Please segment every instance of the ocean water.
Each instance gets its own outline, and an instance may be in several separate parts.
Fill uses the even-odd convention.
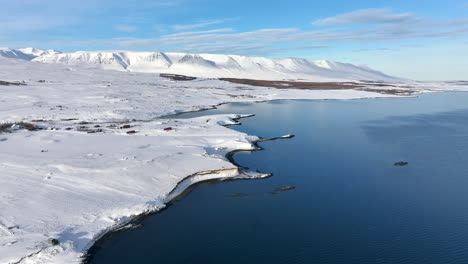
[[[331,100],[311,101],[282,101],[248,104],[226,104],[217,109],[194,113],[181,114],[179,118],[224,113],[256,114],[257,116],[241,120],[242,125],[231,128],[267,138],[295,133],[295,138],[260,143],[263,151],[237,153],[233,157],[237,163],[254,170],[273,173],[273,177],[261,180],[246,180],[226,182],[212,182],[198,185],[180,200],[173,202],[168,209],[139,220],[140,228],[113,233],[100,240],[90,251],[91,256],[89,263],[107,264],[130,263],[317,263],[321,264],[406,263],[468,263],[468,92],[424,94],[417,97],[335,101]],[[294,190],[274,191],[281,186],[295,186]],[[409,162],[408,166],[394,166],[399,161]]]

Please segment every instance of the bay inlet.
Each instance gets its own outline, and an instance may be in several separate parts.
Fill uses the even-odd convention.
[[[199,184],[182,199],[173,202],[168,209],[141,219],[134,224],[141,227],[108,234],[91,248],[89,263],[344,263],[468,263],[468,159],[468,93],[462,92],[427,94],[414,97],[355,100],[300,100],[227,104],[214,109],[201,112],[181,114],[178,118],[230,113],[256,115],[246,119],[241,119],[242,125],[230,128],[266,138],[295,134],[295,138],[257,143],[265,150],[252,152],[237,152],[233,157],[235,162],[250,169],[273,174],[270,178],[259,180],[245,180]],[[394,166],[398,162],[407,163],[403,166]]]

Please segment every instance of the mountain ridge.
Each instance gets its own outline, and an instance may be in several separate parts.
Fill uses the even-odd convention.
[[[314,61],[301,58],[284,58],[274,59],[259,57],[250,57],[238,55],[209,54],[203,53],[199,54],[168,52],[124,51],[81,51],[66,53],[50,50],[43,50],[28,48],[19,50],[7,49],[3,52],[0,48],[0,56],[20,59],[52,64],[79,65],[86,65],[106,69],[123,71],[178,74],[203,78],[242,78],[272,80],[289,80],[326,81],[362,81],[401,82],[405,81],[404,79],[393,77],[372,69],[366,66],[325,60]]]

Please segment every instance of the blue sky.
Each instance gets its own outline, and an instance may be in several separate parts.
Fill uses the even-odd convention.
[[[0,0],[0,45],[15,48],[30,46],[46,49],[50,48],[65,51],[88,50],[137,50],[221,53],[273,57],[302,57],[314,60],[327,59],[366,65],[393,75],[422,80],[439,80],[468,79],[468,0],[384,1],[377,0],[345,1],[314,1],[310,0],[266,1],[240,0],[232,1],[198,0],[132,0]]]

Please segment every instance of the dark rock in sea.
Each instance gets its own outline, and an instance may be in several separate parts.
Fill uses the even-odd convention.
[[[119,128],[121,129],[127,129],[132,127],[129,125],[124,125]]]
[[[400,161],[402,162],[398,162],[394,163],[394,166],[405,166],[409,164],[408,162]]]
[[[245,193],[244,193],[233,193],[228,196],[233,197],[245,197],[249,195]]]
[[[53,238],[49,238],[48,241],[51,245],[55,246],[60,244],[60,243],[57,239]]]
[[[127,131],[127,133],[128,135],[135,134],[138,132],[134,130],[130,130],[132,131]]]
[[[296,189],[296,187],[294,186],[283,186],[281,187],[276,188],[275,187],[274,192],[284,191],[287,191]]]
[[[175,130],[171,127],[166,127],[168,128],[164,128],[164,131],[170,131]]]

